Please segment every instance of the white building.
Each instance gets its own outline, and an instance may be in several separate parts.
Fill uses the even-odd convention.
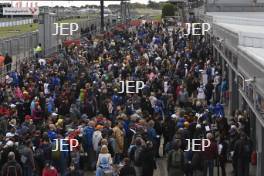
[[[206,12],[205,14],[200,14],[199,16],[202,21],[210,23],[212,27],[209,33],[207,33],[206,38],[213,46],[213,56],[222,64],[222,68],[228,76],[230,97],[229,102],[229,114],[231,115],[235,109],[246,110],[249,112],[250,120],[250,136],[254,143],[254,147],[257,152],[257,161],[256,176],[264,176],[264,11],[263,4],[257,4],[260,2],[264,2],[264,0],[258,0],[254,7],[252,3],[252,0],[240,0],[239,3],[235,0],[219,0],[214,2],[219,4],[209,4],[213,1],[208,0],[208,4],[211,9],[207,8],[210,12]],[[233,10],[236,11],[240,10],[240,12],[229,12]],[[222,2],[221,6],[218,2]],[[259,8],[254,9],[255,6]],[[231,5],[227,5],[229,2]]]

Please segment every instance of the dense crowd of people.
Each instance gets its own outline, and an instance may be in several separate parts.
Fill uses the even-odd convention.
[[[160,22],[146,22],[136,26],[126,26],[105,34],[103,38],[99,38],[89,35],[81,40],[81,44],[73,44],[61,48],[58,53],[48,58],[42,58],[37,55],[34,61],[22,64],[19,72],[12,72],[6,76],[0,87],[0,167],[3,176],[31,176],[35,175],[50,176],[81,176],[88,170],[93,171],[96,176],[112,175],[129,176],[153,176],[159,158],[165,159],[169,176],[181,175],[192,176],[208,175],[213,176],[216,160],[220,167],[222,176],[226,176],[225,165],[228,160],[232,161],[235,176],[248,176],[250,159],[253,147],[249,137],[249,120],[246,111],[236,111],[231,119],[226,119],[223,101],[228,99],[228,83],[226,75],[220,64],[212,56],[212,49],[202,36],[185,36],[183,27],[174,27],[171,31],[165,21]],[[121,89],[120,81],[144,81],[145,87],[137,93],[119,93]],[[189,145],[187,139],[208,139],[211,144],[202,151],[202,146],[195,150],[186,150]]]

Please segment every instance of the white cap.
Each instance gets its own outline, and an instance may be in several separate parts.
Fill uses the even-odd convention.
[[[54,112],[50,115],[55,116],[59,115],[58,114]]]
[[[10,106],[11,108],[15,108],[17,106],[15,104],[11,104]]]
[[[197,128],[201,128],[201,124],[197,124],[196,127]]]
[[[7,134],[6,132],[6,137],[14,137],[14,134],[10,132],[8,132]]]
[[[12,147],[14,144],[14,142],[10,140],[8,141],[7,142],[5,146],[6,147]]]
[[[234,125],[231,125],[231,129],[236,129],[238,128]]]
[[[172,114],[171,117],[172,118],[176,118],[177,117],[176,114]]]

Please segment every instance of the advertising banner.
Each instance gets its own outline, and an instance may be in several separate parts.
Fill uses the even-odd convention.
[[[39,8],[37,7],[24,7],[20,8],[8,7],[4,7],[3,10],[3,15],[8,15],[21,16],[30,15],[34,16],[39,14]]]

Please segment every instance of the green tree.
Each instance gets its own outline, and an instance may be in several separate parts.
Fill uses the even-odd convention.
[[[175,6],[174,5],[170,3],[167,3],[163,5],[162,10],[162,17],[170,16],[174,16],[175,14]]]
[[[149,8],[156,9],[160,9],[161,5],[160,7],[160,3],[159,3],[149,0],[147,7]]]

